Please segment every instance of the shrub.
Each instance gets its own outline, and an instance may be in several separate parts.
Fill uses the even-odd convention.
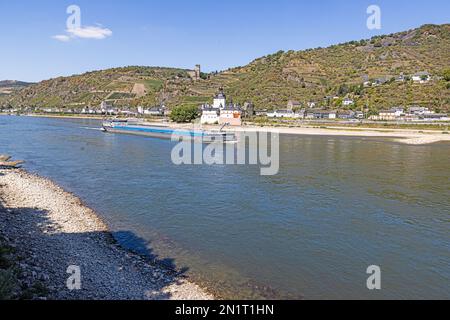
[[[172,121],[179,123],[186,123],[190,122],[195,119],[199,116],[199,112],[197,107],[196,106],[188,105],[184,105],[176,107],[172,110],[170,117]]]
[[[443,72],[443,77],[445,81],[450,81],[450,69],[445,69]]]

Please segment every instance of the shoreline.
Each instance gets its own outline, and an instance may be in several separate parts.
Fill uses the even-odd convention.
[[[0,168],[0,248],[5,245],[15,253],[10,256],[12,267],[17,275],[12,297],[17,298],[29,295],[29,299],[52,300],[210,300],[215,299],[207,290],[188,280],[182,272],[169,269],[158,262],[157,258],[142,257],[123,248],[115,241],[112,233],[99,215],[85,205],[79,198],[63,189],[52,181],[21,169],[8,170]],[[71,276],[67,272],[68,266],[79,266],[81,274],[81,290],[68,290],[67,279]]]
[[[348,137],[371,138],[387,138],[392,139],[396,142],[409,145],[424,145],[439,142],[450,142],[450,134],[443,134],[442,131],[430,130],[388,129],[362,128],[353,128],[345,127],[341,128],[331,127],[323,128],[301,127],[294,127],[290,128],[282,127],[264,127],[248,126],[234,129],[237,132],[274,132],[282,134],[306,136],[329,136]]]
[[[377,128],[359,127],[339,126],[327,125],[319,128],[318,125],[293,126],[287,127],[281,126],[277,127],[271,126],[261,126],[250,124],[239,127],[229,127],[225,129],[227,131],[244,132],[277,132],[281,134],[297,135],[302,136],[334,136],[357,137],[365,138],[369,137],[382,138],[390,138],[399,143],[410,145],[423,145],[441,142],[450,142],[450,134],[444,134],[445,130],[422,129],[419,127],[415,129],[389,128]],[[84,119],[101,120],[105,117],[78,116],[26,115],[32,117],[70,119]],[[168,126],[177,129],[192,128],[195,124],[183,124],[169,123]],[[208,129],[220,129],[219,125],[205,125],[201,128]],[[150,124],[161,124],[160,122],[154,121],[146,121]]]

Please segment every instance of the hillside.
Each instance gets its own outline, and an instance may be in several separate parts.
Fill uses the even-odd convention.
[[[72,105],[87,105],[96,106],[103,100],[109,100],[118,105],[135,106],[139,105],[150,106],[164,102],[170,107],[181,104],[197,104],[210,101],[212,96],[221,85],[235,102],[243,103],[247,101],[253,102],[257,109],[269,109],[285,107],[288,100],[296,100],[304,104],[312,101],[319,105],[334,107],[339,107],[343,97],[350,97],[356,101],[356,108],[368,107],[374,110],[399,105],[425,105],[440,111],[450,111],[450,92],[448,82],[441,77],[450,66],[450,24],[443,25],[425,25],[420,28],[399,33],[336,45],[330,47],[299,51],[280,52],[257,59],[245,66],[235,68],[215,74],[208,75],[208,79],[196,81],[191,80],[186,70],[164,68],[130,67],[91,72],[77,76],[48,80],[25,88],[14,94],[0,98],[0,105],[23,106],[49,106],[68,107]],[[433,75],[433,80],[425,84],[417,84],[410,81],[393,81],[402,74],[406,76],[425,71]],[[362,82],[385,78],[382,85],[364,87]],[[337,96],[341,99],[323,99]]]
[[[61,77],[44,81],[28,87],[13,95],[3,98],[3,103],[7,103],[15,107],[26,106],[49,107],[59,107],[84,106],[86,105],[95,106],[99,104],[104,100],[111,100],[118,104],[129,105],[146,104],[150,105],[156,103],[164,97],[164,83],[172,79],[182,82],[185,80],[190,80],[186,70],[166,68],[148,67],[125,67],[99,71],[95,71],[69,77]]]

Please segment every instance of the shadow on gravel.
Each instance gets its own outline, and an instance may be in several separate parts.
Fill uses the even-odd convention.
[[[172,294],[164,292],[165,288],[178,283],[189,269],[177,269],[174,259],[159,259],[158,255],[154,253],[149,242],[128,231],[113,232],[61,233],[56,226],[48,219],[46,211],[41,211],[34,208],[5,208],[3,204],[1,185],[0,187],[0,238],[9,239],[9,244],[15,248],[14,267],[18,279],[14,299],[37,299],[44,296],[56,300],[76,299],[89,300],[141,300],[147,298],[157,300],[170,299]],[[71,265],[81,266],[82,286],[81,290],[68,291],[66,284],[69,276],[66,269]],[[113,246],[121,246],[121,251],[113,250]],[[51,287],[50,293],[46,292],[45,287]],[[136,253],[130,257],[125,253]],[[39,286],[40,291],[33,290]],[[97,247],[99,252],[94,252]]]
[[[175,260],[171,258],[167,258],[161,259],[154,253],[150,247],[150,242],[144,239],[137,236],[132,232],[128,231],[119,231],[112,233],[114,239],[118,241],[124,248],[141,256],[143,256],[150,260],[153,264],[159,265],[167,269],[180,275],[184,274],[189,270],[186,268],[178,269],[175,263]]]

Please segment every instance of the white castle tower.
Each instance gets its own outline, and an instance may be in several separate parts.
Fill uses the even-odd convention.
[[[213,104],[213,108],[221,109],[221,110],[225,108],[226,106],[226,97],[223,91],[223,88],[221,88],[220,87],[219,92],[214,98]]]

